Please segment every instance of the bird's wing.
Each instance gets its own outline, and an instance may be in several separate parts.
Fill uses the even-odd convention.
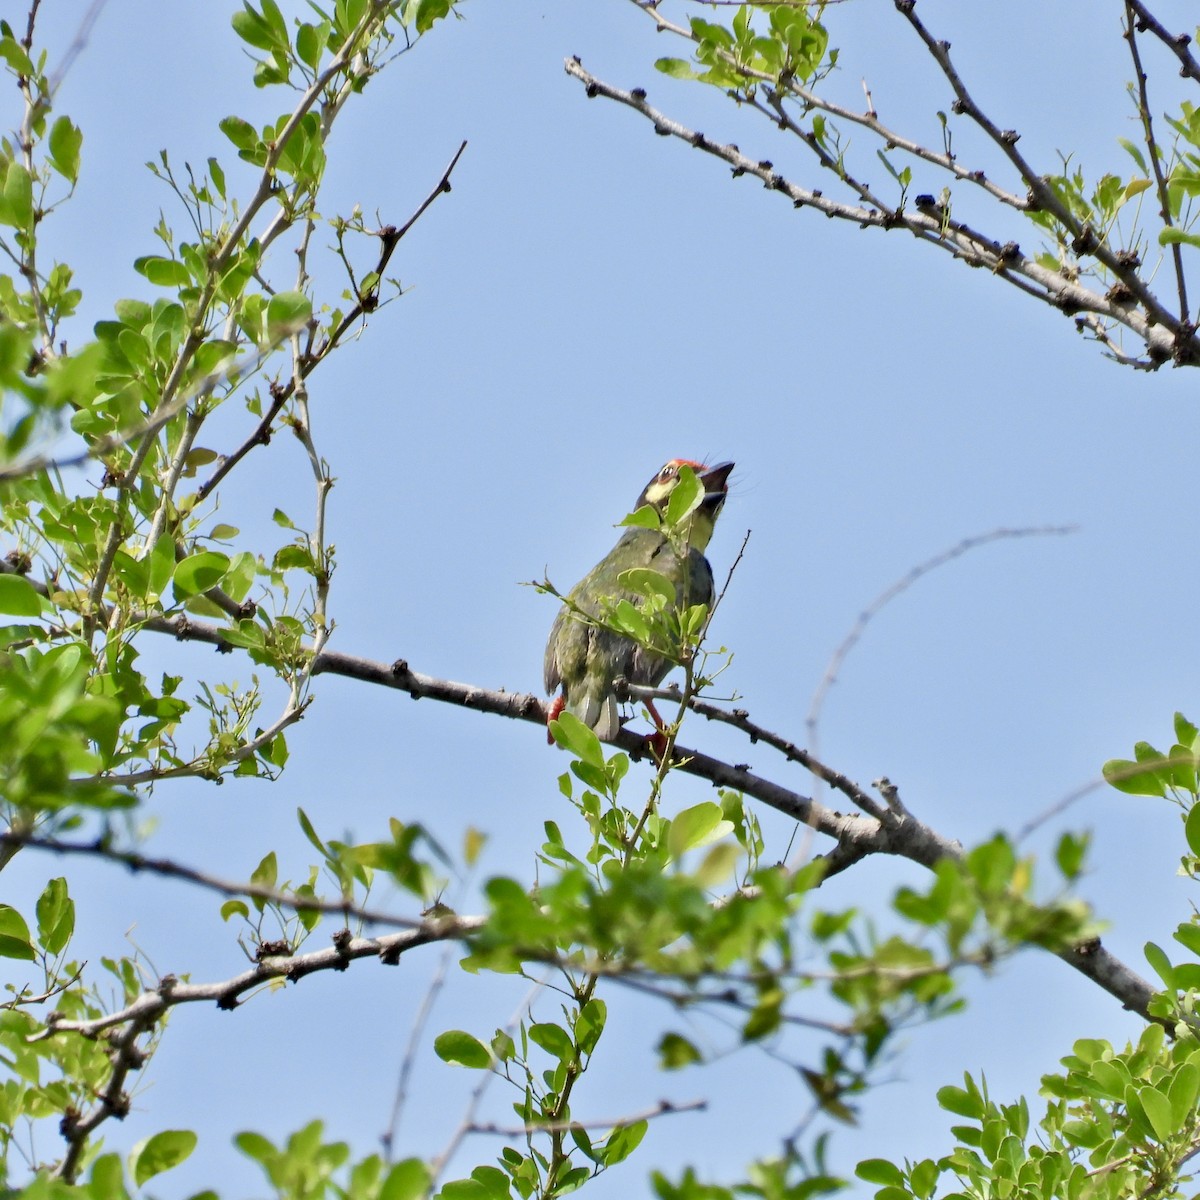
[[[560,632],[567,610],[561,606],[552,626],[546,647],[544,659],[544,684],[547,694],[554,694],[562,681],[561,668],[558,661],[557,650]]]

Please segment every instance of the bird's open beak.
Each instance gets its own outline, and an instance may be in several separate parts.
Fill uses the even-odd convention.
[[[732,462],[723,462],[712,467],[708,467],[697,473],[700,480],[704,484],[706,496],[720,495],[724,496],[727,491],[727,479],[736,464]]]

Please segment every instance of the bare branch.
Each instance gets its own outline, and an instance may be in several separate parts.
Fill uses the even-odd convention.
[[[1171,33],[1162,25],[1141,0],[1130,0],[1129,6],[1137,16],[1138,29],[1151,31],[1169,51],[1176,56],[1180,63],[1180,75],[1200,84],[1200,62],[1187,48],[1191,41],[1190,35],[1183,33],[1176,35]]]
[[[1154,177],[1160,206],[1160,216],[1166,228],[1172,228],[1172,221],[1166,180],[1163,173],[1149,103],[1146,74],[1143,68],[1135,31],[1134,7],[1130,0],[1125,0],[1126,24],[1125,37],[1129,47],[1134,71],[1138,97],[1137,106],[1143,129],[1143,136]],[[1181,244],[1173,241],[1171,248],[1181,315],[1186,319],[1189,312]]]
[[[1021,252],[1018,243],[991,238],[956,218],[936,203],[901,209],[847,203],[825,195],[821,190],[803,188],[780,173],[769,159],[754,159],[741,153],[737,146],[713,141],[649,105],[642,89],[625,90],[608,84],[585,70],[576,58],[565,61],[566,72],[582,82],[589,97],[604,97],[629,107],[650,122],[658,135],[676,138],[728,164],[734,177],[757,177],[766,188],[789,197],[795,208],[811,208],[864,229],[905,230],[922,242],[942,250],[969,265],[990,271],[1015,288],[1072,317],[1083,313],[1086,325],[1102,331],[1104,321],[1130,329],[1148,348],[1147,366],[1169,361],[1200,363],[1200,342],[1154,298],[1148,307],[1128,302],[1125,295],[1150,295],[1140,282],[1126,294],[1095,292],[1061,270],[1052,270]],[[1104,251],[1118,277],[1136,276],[1131,267],[1119,264],[1111,253]],[[855,186],[839,168],[836,178]],[[804,135],[803,140],[811,149],[811,135]],[[832,171],[831,159],[824,164]]]
[[[709,720],[735,727],[745,733],[752,744],[761,742],[779,751],[789,761],[796,762],[824,782],[843,794],[868,815],[881,819],[886,817],[886,809],[849,778],[822,763],[813,755],[782,735],[771,732],[751,719],[747,710],[743,708],[727,709],[694,696],[687,699],[686,707]],[[621,690],[636,699],[663,699],[681,700],[683,695],[676,685],[654,688],[626,683]]]
[[[129,1023],[147,1028],[173,1007],[188,1003],[215,1002],[218,1008],[229,1010],[239,1007],[242,996],[277,978],[295,982],[309,975],[328,970],[344,971],[350,962],[367,957],[378,958],[389,965],[396,965],[402,954],[421,945],[464,938],[484,927],[483,916],[444,915],[423,920],[412,929],[374,938],[335,935],[332,947],[293,955],[268,956],[248,970],[227,980],[201,984],[182,983],[168,976],[154,989],[143,993],[126,1007],[98,1018],[87,1020],[56,1020],[51,1013],[45,1036],[71,1032],[94,1038],[106,1030]]]
[[[1078,527],[1069,525],[1010,528],[1004,527],[965,538],[954,546],[917,565],[883,591],[864,609],[847,635],[835,650],[813,695],[806,723],[810,746],[814,746],[823,705],[828,692],[836,682],[845,661],[863,635],[867,626],[885,607],[927,574],[978,547],[998,540],[1048,535],[1059,536],[1075,533]]]
[[[318,912],[339,917],[345,920],[356,919],[368,926],[398,927],[407,930],[420,929],[425,923],[421,920],[365,908],[347,899],[331,901],[246,881],[229,880],[169,859],[148,857],[133,851],[123,851],[100,840],[75,842],[31,833],[9,832],[0,835],[0,848],[13,849],[28,848],[47,851],[55,854],[96,858],[122,865],[135,874],[143,873],[182,880],[221,895],[261,900],[291,911]]]

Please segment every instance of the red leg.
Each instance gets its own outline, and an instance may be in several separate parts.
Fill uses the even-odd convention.
[[[547,711],[547,742],[551,745],[555,744],[553,736],[549,730],[549,726],[552,721],[556,720],[565,708],[565,695],[560,695],[553,700]]]
[[[667,738],[665,730],[665,725],[652,700],[646,699],[644,703],[652,718],[656,727],[656,731],[647,737],[647,741],[656,760],[661,763],[666,754],[667,748]]]

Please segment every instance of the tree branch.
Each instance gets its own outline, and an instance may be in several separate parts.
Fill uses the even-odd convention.
[[[707,1110],[708,1104],[707,1100],[696,1100],[677,1103],[663,1099],[651,1108],[619,1118],[602,1120],[535,1123],[521,1126],[503,1126],[492,1123],[474,1123],[467,1127],[467,1133],[494,1135],[516,1138],[523,1138],[539,1133],[584,1131],[597,1129],[612,1130],[626,1127],[662,1116]]]
[[[214,1002],[222,1010],[236,1010],[243,995],[276,978],[296,982],[309,975],[328,970],[345,970],[351,961],[374,956],[389,965],[395,965],[403,953],[425,944],[463,938],[483,928],[486,919],[481,916],[444,915],[421,921],[413,929],[373,938],[348,936],[345,932],[333,935],[334,944],[325,949],[290,955],[268,955],[248,970],[226,980],[200,984],[182,983],[172,976],[166,976],[156,988],[143,993],[124,1008],[92,1020],[60,1020],[50,1013],[44,1037],[70,1031],[92,1039],[112,1027],[133,1023],[148,1027],[172,1008],[187,1003]]]
[[[30,848],[62,855],[97,858],[124,866],[133,874],[148,874],[185,881],[220,895],[256,899],[293,911],[314,912],[362,921],[366,925],[399,928],[411,931],[423,927],[422,921],[360,906],[346,899],[333,901],[246,881],[229,880],[169,859],[148,857],[137,852],[120,850],[100,839],[89,841],[72,841],[29,833],[0,833],[0,848]]]
[[[1137,14],[1138,28],[1152,32],[1168,50],[1176,56],[1180,64],[1180,75],[1200,84],[1200,63],[1187,48],[1192,39],[1187,33],[1172,34],[1162,25],[1141,0],[1130,0],[1129,7]]]
[[[961,846],[905,812],[889,807],[881,818],[838,813],[799,792],[753,773],[747,764],[731,764],[681,745],[673,753],[680,761],[673,768],[752,797],[835,841],[829,864],[839,870],[874,853],[906,858],[930,869],[945,858],[959,859],[962,854]],[[549,706],[532,694],[489,689],[417,673],[402,658],[389,665],[366,658],[324,650],[313,659],[311,675],[333,674],[405,692],[415,700],[427,698],[544,727]],[[1147,982],[1106,951],[1097,940],[1082,948],[1056,952],[1060,957],[1118,999],[1123,1006],[1149,1019],[1148,1005],[1154,991]],[[231,650],[220,627],[182,616],[141,616],[135,622],[152,631]],[[649,754],[648,738],[624,728],[613,743],[637,761]],[[13,564],[0,559],[0,573],[19,573]],[[31,582],[45,594],[45,586]]]
[[[990,271],[1021,291],[1072,317],[1082,313],[1084,322],[1103,334],[1103,321],[1126,327],[1146,345],[1149,357],[1146,367],[1170,360],[1200,364],[1200,339],[1182,337],[1187,330],[1155,300],[1149,309],[1125,301],[1119,293],[1099,294],[1058,270],[1050,270],[1022,252],[1017,243],[989,237],[956,218],[929,197],[930,203],[913,209],[890,209],[847,203],[824,195],[820,189],[806,189],[785,178],[768,159],[755,160],[741,153],[736,145],[719,143],[669,117],[646,102],[644,89],[625,90],[604,82],[584,69],[578,59],[567,59],[564,70],[583,84],[589,97],[603,97],[627,106],[651,123],[657,134],[678,139],[728,164],[734,177],[751,176],[760,180],[767,189],[789,196],[795,208],[812,208],[832,218],[851,222],[862,229],[906,230],[921,241],[938,248],[969,265]],[[1123,265],[1117,273],[1122,276],[1132,273]],[[1134,295],[1147,292],[1140,281]],[[812,146],[811,135],[803,135],[804,144]]]

